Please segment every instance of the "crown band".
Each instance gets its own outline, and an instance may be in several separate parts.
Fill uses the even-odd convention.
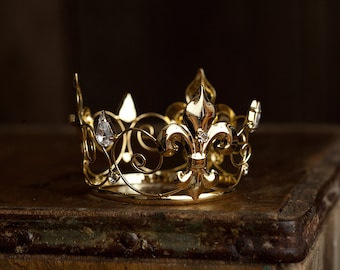
[[[77,114],[70,116],[70,120],[73,125],[78,127],[83,161],[82,165],[86,183],[91,187],[95,194],[107,198],[123,200],[130,200],[140,203],[180,203],[197,202],[213,199],[224,193],[232,191],[240,181],[241,176],[248,174],[248,161],[252,153],[251,146],[248,141],[249,136],[257,127],[259,123],[261,112],[260,102],[253,100],[246,115],[237,116],[229,106],[222,104],[214,105],[216,94],[215,90],[205,77],[203,70],[199,69],[196,77],[189,85],[186,90],[186,102],[175,102],[168,107],[165,115],[154,113],[147,113],[137,116],[131,94],[127,95],[117,115],[109,111],[100,111],[92,115],[88,107],[84,107],[82,95],[77,73],[75,76],[75,83],[77,106]]]

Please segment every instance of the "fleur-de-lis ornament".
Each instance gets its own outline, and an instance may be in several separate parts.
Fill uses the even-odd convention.
[[[177,174],[178,180],[177,187],[180,189],[187,189],[189,194],[194,200],[198,199],[199,195],[206,189],[214,188],[218,184],[219,178],[219,173],[213,169],[209,170],[208,165],[208,155],[211,148],[219,148],[225,151],[231,151],[237,146],[237,137],[234,128],[226,122],[219,122],[213,123],[216,115],[214,106],[210,101],[206,92],[204,80],[201,80],[201,84],[196,94],[184,109],[181,123],[171,123],[162,130],[160,141],[164,149],[164,156],[172,156],[178,151],[179,145],[183,145],[188,153],[187,166],[186,171],[179,171]]]

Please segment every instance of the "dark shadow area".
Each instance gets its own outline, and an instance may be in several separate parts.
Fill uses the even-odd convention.
[[[84,102],[96,111],[104,108],[116,112],[125,92],[132,92],[139,113],[153,111],[163,113],[168,105],[175,101],[184,101],[184,91],[199,67],[204,68],[207,78],[217,90],[217,103],[226,103],[239,114],[245,113],[253,97],[263,102],[263,122],[323,122],[340,123],[338,106],[339,96],[339,19],[340,2],[334,0],[288,1],[140,1],[135,0],[123,1],[74,1],[58,0],[48,1],[37,0],[26,2],[5,0],[0,2],[0,96],[2,103],[0,109],[0,123],[66,123],[68,114],[74,112],[74,101],[75,95],[72,85],[73,72],[78,72],[84,93]]]

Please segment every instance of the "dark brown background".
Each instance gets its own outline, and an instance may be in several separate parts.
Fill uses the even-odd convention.
[[[0,4],[0,100],[0,122],[31,123],[49,122],[54,123],[66,123],[68,114],[73,111],[74,93],[72,86],[73,71],[79,72],[84,94],[85,102],[95,110],[104,108],[116,111],[124,92],[132,91],[139,112],[154,111],[163,113],[167,105],[174,101],[184,100],[184,88],[194,78],[197,68],[203,67],[209,80],[217,90],[217,102],[229,104],[238,113],[244,113],[253,97],[261,100],[263,107],[263,122],[340,122],[339,96],[340,2],[336,0],[240,1],[155,1],[130,0],[126,1],[102,1],[34,0],[30,1],[2,0]]]

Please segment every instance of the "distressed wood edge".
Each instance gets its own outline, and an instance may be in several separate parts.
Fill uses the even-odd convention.
[[[1,270],[19,270],[23,269],[32,270],[53,270],[57,269],[72,270],[76,269],[91,270],[123,270],[130,269],[134,270],[149,269],[168,269],[185,270],[189,269],[238,270],[291,270],[295,269],[306,270],[311,270],[326,269],[333,270],[337,269],[339,261],[338,257],[340,250],[339,246],[340,240],[340,234],[337,229],[340,219],[340,201],[338,201],[335,207],[327,217],[320,233],[317,237],[308,255],[303,261],[295,263],[276,263],[272,264],[260,263],[232,263],[220,260],[220,261],[180,259],[158,259],[120,258],[118,259],[89,256],[51,255],[31,255],[21,254],[17,255],[9,254],[0,254],[0,260]]]
[[[87,257],[69,256],[65,255],[61,256],[41,255],[15,255],[11,256],[0,254],[0,260],[1,270],[19,270],[24,269],[31,270],[50,270],[55,269],[72,270],[76,269],[89,270],[124,270],[128,269],[137,270],[142,270],[146,269],[155,270],[167,269],[182,270],[192,269],[211,270],[264,270],[277,270],[277,265],[230,263],[223,261],[214,261],[182,259],[138,259],[133,258],[129,259],[103,259],[95,257]]]
[[[303,260],[311,249],[313,243],[317,237],[325,219],[339,199],[340,195],[340,139],[338,139],[325,150],[326,154],[319,164],[306,172],[305,180],[301,182],[291,191],[290,196],[283,204],[280,210],[278,217],[279,221],[295,221],[291,226],[296,226],[297,230],[296,237],[297,242],[300,241],[300,248],[296,250],[295,257],[295,261],[299,261]]]
[[[180,259],[192,257],[198,259],[203,256],[206,260],[224,260],[230,262],[262,262],[273,263],[277,262],[286,263],[298,262],[304,260],[313,245],[328,214],[338,199],[340,174],[338,172],[332,180],[327,182],[316,196],[314,205],[302,216],[293,220],[282,220],[274,218],[267,218],[265,223],[253,224],[254,220],[243,219],[238,227],[230,228],[235,225],[233,220],[224,220],[223,216],[213,220],[206,220],[197,227],[197,221],[190,216],[186,217],[177,211],[165,213],[161,212],[147,212],[137,211],[134,216],[122,215],[126,220],[133,224],[130,229],[117,227],[119,222],[123,222],[121,212],[111,212],[111,216],[106,212],[96,212],[96,220],[101,227],[96,229],[105,228],[111,242],[102,253],[98,252],[97,256],[106,259],[113,255],[122,259],[131,256],[135,258]],[[50,209],[15,209],[0,209],[1,231],[1,250],[14,254],[43,254],[55,254],[70,253],[74,256],[96,254],[95,243],[87,242],[86,237],[90,237],[99,232],[94,232],[93,215],[79,209],[65,211],[54,211]],[[168,222],[172,222],[173,228],[178,230],[178,240],[184,238],[190,241],[200,243],[200,247],[192,251],[188,245],[189,250],[182,253],[172,249],[170,238],[158,244],[156,240],[164,238],[165,232],[159,229],[167,226]],[[60,240],[59,236],[70,230],[75,230],[84,228],[70,239]],[[206,249],[205,244],[208,248],[216,241],[223,241],[216,246],[215,253],[204,253]],[[229,228],[231,232],[221,232],[221,228]],[[135,244],[129,242],[129,239],[135,240]],[[58,243],[55,249],[53,243]],[[144,226],[140,228],[138,222]],[[98,241],[103,238],[99,235]],[[155,227],[157,222],[159,227]],[[85,236],[85,240],[80,239]],[[84,249],[79,249],[82,245]],[[111,225],[107,227],[106,223]]]

